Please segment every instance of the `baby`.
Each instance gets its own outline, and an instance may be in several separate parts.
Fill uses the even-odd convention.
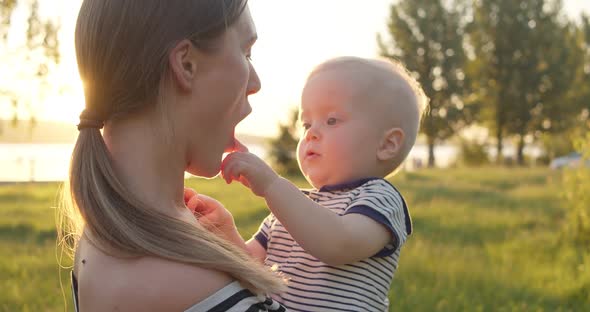
[[[349,57],[342,57],[327,61],[315,68],[308,78],[302,94],[300,110],[300,118],[303,131],[297,150],[299,166],[313,190],[302,190],[278,175],[261,159],[249,152],[235,152],[225,157],[221,174],[228,183],[237,180],[265,199],[271,213],[262,223],[257,233],[243,246],[254,256],[281,271],[289,280],[288,291],[277,296],[277,300],[293,311],[387,311],[390,285],[398,264],[401,248],[412,231],[411,219],[405,202],[399,191],[384,178],[398,169],[414,145],[418,133],[421,116],[427,105],[427,99],[419,85],[402,66],[383,61]]]

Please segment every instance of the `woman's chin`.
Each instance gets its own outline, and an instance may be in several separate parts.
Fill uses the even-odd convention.
[[[214,179],[220,176],[221,171],[217,171],[217,173],[213,174],[196,174],[189,172],[192,176],[203,179]]]
[[[221,160],[216,163],[217,164],[212,164],[206,168],[187,168],[186,171],[187,172],[192,175],[198,177],[202,178],[211,179],[215,178],[220,175],[221,164]]]

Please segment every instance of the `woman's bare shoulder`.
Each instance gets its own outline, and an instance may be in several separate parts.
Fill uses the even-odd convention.
[[[229,276],[220,272],[191,265],[150,257],[146,257],[139,260],[130,273],[134,279],[133,285],[137,288],[129,287],[126,295],[131,305],[129,310],[143,310],[156,308],[167,311],[184,310],[200,302],[233,281]]]
[[[122,259],[105,254],[90,244],[81,244],[80,249],[77,253],[78,268],[76,273],[79,280],[79,289],[81,297],[81,305],[95,310],[91,307],[116,308],[123,310],[159,311],[182,311],[190,307],[208,297],[231,282],[231,277],[221,272],[187,264],[154,257],[145,257],[130,259]],[[91,292],[93,296],[85,296]]]

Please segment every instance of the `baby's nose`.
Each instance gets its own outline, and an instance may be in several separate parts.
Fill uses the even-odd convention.
[[[319,132],[317,128],[312,126],[306,132],[306,140],[317,140],[319,137]]]

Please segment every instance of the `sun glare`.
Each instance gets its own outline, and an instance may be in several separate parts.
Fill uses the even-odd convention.
[[[251,1],[250,6],[260,37],[254,49],[254,63],[261,78],[263,87],[262,91],[251,98],[254,109],[251,115],[239,125],[237,132],[266,136],[276,134],[278,122],[288,122],[290,110],[298,104],[301,88],[308,73],[312,67],[325,59],[339,55],[354,55],[366,57],[375,57],[377,53],[375,33],[385,31],[389,5],[395,1],[389,0],[377,0],[363,3],[364,14],[357,12],[360,1],[343,2],[332,0],[318,1],[302,0],[288,4],[271,1]],[[15,83],[14,89],[23,101],[32,103],[29,107],[19,107],[18,117],[26,120],[30,115],[27,109],[32,108],[33,116],[40,120],[48,120],[72,123],[77,123],[78,117],[84,106],[83,88],[78,76],[75,58],[74,35],[75,22],[80,1],[59,0],[48,6],[49,1],[44,2],[43,11],[49,15],[55,15],[59,18],[62,28],[59,36],[62,63],[58,66],[57,71],[48,81],[55,84],[48,87],[45,91],[36,89],[30,82],[0,77],[0,86],[9,87]],[[588,11],[590,5],[574,0],[564,0],[566,12],[573,14],[583,10]],[[0,118],[12,118],[14,113],[10,102],[0,99]],[[326,13],[332,11],[337,2],[339,12],[330,16],[330,23],[326,23]],[[285,11],[292,12],[288,15],[276,14]],[[305,23],[300,22],[301,15],[306,17]],[[358,22],[350,23],[352,17]],[[22,67],[23,63],[14,66]]]
[[[83,89],[81,81],[77,80],[78,81],[70,81],[65,88],[65,90],[59,90],[62,92],[58,92],[46,98],[42,108],[44,119],[69,123],[72,124],[77,124],[80,114],[84,108],[84,98]]]

